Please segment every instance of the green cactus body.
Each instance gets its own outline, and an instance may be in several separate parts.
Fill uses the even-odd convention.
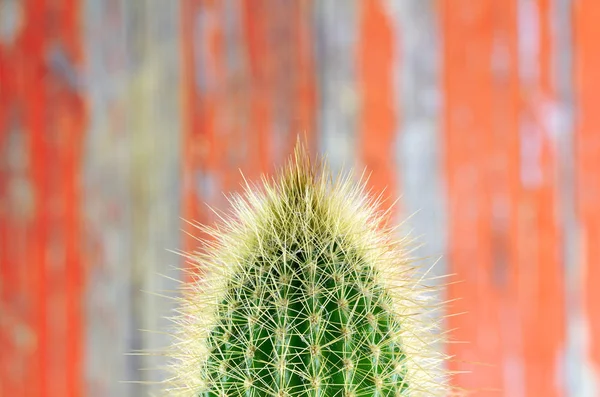
[[[439,367],[444,357],[431,347],[434,325],[422,320],[421,313],[430,310],[420,285],[414,276],[415,267],[405,258],[403,241],[394,240],[392,231],[380,228],[383,214],[376,212],[377,201],[365,194],[363,187],[344,176],[333,181],[325,171],[318,173],[301,149],[297,149],[295,158],[276,180],[265,183],[264,189],[247,189],[246,194],[231,200],[235,212],[214,229],[207,229],[214,238],[204,252],[190,257],[201,271],[200,279],[190,285],[184,296],[178,330],[171,394],[208,397],[240,396],[253,397],[274,396],[349,397],[442,395],[446,391]]]

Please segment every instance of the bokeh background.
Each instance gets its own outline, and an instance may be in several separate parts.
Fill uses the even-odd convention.
[[[204,203],[223,209],[227,203],[224,194],[239,190],[240,168],[251,181],[280,164],[289,155],[298,134],[306,134],[313,152],[326,154],[334,169],[367,167],[373,174],[369,184],[392,199],[401,197],[394,214],[396,222],[408,218],[405,229],[424,243],[415,255],[434,258],[443,255],[433,271],[452,274],[462,282],[450,285],[441,298],[455,300],[446,312],[453,338],[467,343],[447,345],[457,385],[473,390],[475,396],[600,396],[600,2],[591,0],[0,0],[0,396],[144,396],[155,392],[164,372],[143,369],[163,366],[163,357],[125,354],[140,349],[156,349],[168,342],[166,335],[139,330],[167,330],[173,302],[152,293],[174,295],[184,262],[169,250],[194,250],[196,230],[181,219],[208,222],[216,220]]]

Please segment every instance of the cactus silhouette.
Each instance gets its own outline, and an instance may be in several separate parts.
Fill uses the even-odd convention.
[[[331,397],[444,395],[448,392],[443,371],[444,355],[434,348],[437,325],[433,319],[424,317],[436,306],[430,303],[429,291],[418,276],[418,267],[407,256],[406,241],[395,237],[394,229],[382,227],[385,213],[378,211],[379,200],[367,193],[364,182],[354,182],[350,173],[333,178],[322,163],[313,163],[299,144],[291,160],[274,179],[263,178],[263,187],[246,185],[244,194],[231,197],[232,211],[213,227],[199,226],[212,237],[204,241],[202,251],[189,256],[198,278],[186,286],[176,323],[176,342],[171,353],[173,377],[168,386],[169,395],[213,397],[236,396],[314,396]]]

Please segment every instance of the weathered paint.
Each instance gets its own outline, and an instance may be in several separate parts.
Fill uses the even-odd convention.
[[[295,104],[295,112],[288,139],[288,153],[292,153],[295,136],[300,135],[306,139],[310,152],[316,152],[317,148],[316,141],[316,109],[317,103],[316,92],[316,67],[315,36],[313,28],[313,18],[316,6],[314,0],[304,0],[294,3],[293,11],[293,41],[297,49],[294,63],[297,74],[294,80],[295,86],[291,97]]]
[[[335,166],[368,166],[375,190],[386,187],[389,200],[401,195],[398,218],[420,211],[407,223],[429,243],[417,255],[436,255],[444,251],[459,284],[449,286],[448,298],[462,298],[450,306],[449,314],[468,312],[447,321],[460,329],[452,335],[468,344],[450,344],[451,369],[474,371],[454,376],[456,382],[480,395],[547,396],[598,394],[592,386],[600,361],[597,257],[599,168],[595,107],[600,63],[594,48],[600,10],[593,0],[484,0],[400,1],[368,0],[336,2],[249,0],[184,0],[166,9],[153,2],[140,4],[119,0],[2,1],[0,16],[0,344],[0,395],[61,396],[65,395],[120,396],[140,395],[151,388],[121,384],[119,380],[159,379],[163,374],[143,375],[136,368],[162,363],[159,359],[122,356],[133,348],[154,348],[164,337],[140,334],[136,328],[163,328],[158,318],[164,307],[137,290],[172,289],[157,275],[179,260],[162,249],[178,249],[178,227],[196,233],[178,218],[205,223],[215,219],[204,202],[222,210],[227,202],[222,195],[239,189],[241,168],[251,182],[284,160],[298,134],[306,134],[313,149],[328,154]],[[557,128],[557,100],[569,107],[568,88],[575,90],[575,143],[567,126]],[[566,36],[564,25],[572,6],[574,39]],[[198,248],[195,239],[185,237],[184,251]],[[570,49],[574,51],[574,69],[569,70]],[[85,80],[77,70],[86,65]],[[569,326],[568,349],[563,334]],[[179,89],[183,111],[175,99]],[[436,97],[444,99],[440,113]]]
[[[554,103],[550,3],[546,1],[528,1],[497,3],[490,1],[475,6],[444,3],[446,42],[444,61],[446,112],[444,117],[450,212],[450,261],[465,286],[450,286],[450,298],[461,297],[465,302],[458,305],[466,312],[463,320],[452,318],[449,322],[460,329],[455,333],[460,340],[477,341],[474,347],[455,347],[451,349],[458,357],[488,366],[476,366],[473,374],[456,376],[457,383],[469,389],[497,388],[510,395],[563,395],[562,356],[564,352],[565,290],[561,255],[562,239],[559,231],[558,172],[555,149],[553,119]],[[477,39],[467,40],[471,29],[478,29]],[[464,47],[459,44],[461,40],[469,43]],[[469,367],[457,365],[460,370]]]
[[[395,44],[394,28],[386,7],[383,1],[377,0],[366,0],[360,3],[359,35],[357,46],[358,79],[358,94],[360,103],[357,144],[357,155],[370,174],[369,185],[376,191],[384,191],[383,198],[383,205],[388,207],[397,195],[394,149],[397,129],[396,125],[398,116],[395,101],[393,68],[399,66],[394,64],[395,54]]]
[[[154,295],[150,291],[160,293],[176,291],[180,274],[176,269],[180,258],[167,250],[178,250],[180,237],[178,231],[182,223],[177,219],[180,213],[179,202],[180,187],[178,182],[181,146],[178,119],[180,110],[177,101],[179,95],[177,51],[178,35],[176,28],[180,13],[177,3],[161,4],[160,0],[151,0],[144,2],[125,2],[127,22],[131,28],[127,36],[131,52],[129,60],[129,80],[126,105],[129,110],[127,128],[130,139],[129,155],[131,159],[130,177],[131,199],[134,204],[131,209],[131,274],[130,297],[132,306],[131,319],[133,329],[142,330],[136,334],[134,349],[138,350],[157,351],[173,341],[159,330],[167,329],[171,324],[165,317],[172,313],[174,302]],[[134,393],[138,395],[158,394],[161,386],[156,384],[166,376],[164,369],[168,361],[159,355],[148,354],[131,361],[135,367],[147,369],[139,373],[139,379],[144,383],[136,385]]]
[[[356,47],[358,32],[359,0],[349,0],[344,3],[345,7],[336,7],[335,2],[327,2],[319,1],[315,2],[315,45],[316,49],[315,60],[316,65],[317,114],[316,132],[317,130],[319,151],[327,154],[331,167],[336,171],[358,166],[355,162],[355,153],[357,134],[358,85],[357,76]]]
[[[57,254],[57,260],[63,261],[62,269],[50,283],[49,287],[59,291],[63,288],[64,319],[51,317],[55,324],[51,327],[59,331],[51,339],[55,351],[52,355],[63,358],[57,361],[64,365],[50,366],[53,372],[49,374],[49,379],[55,379],[59,385],[54,387],[49,386],[49,395],[62,396],[83,396],[83,321],[82,300],[85,277],[84,259],[82,255],[82,230],[80,177],[82,166],[82,145],[87,123],[87,112],[83,96],[81,81],[82,44],[79,32],[80,16],[80,2],[76,0],[64,0],[55,5],[54,13],[61,16],[56,26],[56,43],[45,54],[50,76],[54,76],[54,86],[49,86],[55,91],[49,93],[47,113],[55,114],[56,120],[48,126],[53,128],[58,139],[57,156],[60,167],[56,175],[60,192],[58,198],[62,203],[62,207],[57,215],[55,230],[63,229],[61,239],[57,244],[63,244],[50,258]],[[52,314],[52,309],[59,305],[47,299],[47,311]],[[51,171],[54,160],[44,167]]]
[[[202,74],[215,73],[214,59],[218,34],[218,28],[214,15],[214,5],[206,6],[199,0],[189,0],[181,3],[182,71],[183,119],[182,158],[183,198],[182,218],[203,224],[210,219],[199,203],[208,201],[209,197],[216,195],[215,176],[213,172],[215,157],[213,133],[211,129],[211,115],[204,97],[214,76],[206,77]],[[183,251],[190,252],[195,248],[196,243],[193,237],[198,232],[194,227],[184,226],[184,230],[191,236],[184,238]]]
[[[394,67],[395,105],[403,117],[397,118],[396,129],[399,133],[394,153],[397,159],[395,170],[399,185],[403,187],[395,194],[401,197],[402,213],[398,214],[397,221],[407,223],[402,233],[409,232],[420,244],[412,254],[418,258],[427,258],[427,269],[429,275],[445,275],[446,267],[444,256],[446,235],[444,173],[441,164],[443,146],[439,136],[441,108],[439,63],[440,57],[440,35],[436,10],[436,0],[427,0],[417,2],[390,2],[386,3],[394,20],[394,34],[396,38],[394,64],[402,66]],[[439,283],[443,284],[447,281],[440,277]]]
[[[80,303],[84,275],[80,249],[80,217],[79,172],[81,165],[81,140],[85,127],[85,110],[80,92],[73,83],[80,60],[80,44],[74,30],[77,20],[77,2],[61,2],[49,4],[34,1],[22,4],[23,28],[14,39],[13,46],[3,48],[3,55],[10,55],[12,61],[2,66],[2,75],[13,82],[1,100],[8,110],[3,119],[3,148],[7,155],[4,203],[7,225],[13,224],[12,232],[4,234],[3,243],[7,248],[7,272],[2,274],[7,285],[12,285],[5,296],[12,309],[4,311],[7,321],[2,328],[9,347],[2,360],[3,381],[1,392],[10,395],[37,396],[81,396],[82,368],[82,313]],[[55,24],[43,23],[49,15],[53,16]]]
[[[85,42],[85,88],[89,117],[84,146],[84,166],[81,177],[83,220],[82,237],[84,241],[85,263],[87,276],[84,305],[86,315],[85,325],[84,395],[92,397],[135,395],[135,385],[121,382],[139,380],[141,375],[134,357],[124,354],[135,349],[139,333],[133,326],[131,293],[132,277],[132,208],[135,204],[132,199],[131,178],[132,159],[131,152],[132,141],[128,128],[128,117],[127,96],[130,78],[128,67],[126,32],[128,28],[124,0],[107,2],[85,1],[82,13],[82,36]]]
[[[225,195],[240,190],[241,179],[240,168],[249,182],[256,182],[262,173],[270,172],[288,156],[298,135],[306,138],[311,146],[313,141],[315,99],[313,55],[310,25],[312,2],[305,1],[288,4],[271,1],[232,0],[227,2],[207,1],[188,1],[182,3],[182,62],[185,130],[183,144],[184,157],[183,183],[184,219],[202,223],[209,222],[215,219],[205,204],[222,209],[226,204]],[[190,236],[183,247],[188,252],[196,248],[197,242]],[[186,233],[197,234],[193,227],[186,227]]]
[[[576,130],[575,143],[576,173],[576,205],[581,237],[579,244],[581,267],[581,277],[579,286],[583,294],[583,303],[584,321],[582,325],[587,328],[584,333],[587,350],[585,359],[593,363],[596,383],[595,394],[600,388],[598,382],[600,363],[600,290],[600,267],[597,259],[600,255],[600,213],[597,206],[600,201],[600,135],[597,131],[600,127],[600,114],[597,109],[598,100],[597,96],[600,91],[600,55],[597,50],[597,38],[600,33],[600,27],[597,21],[600,16],[600,3],[588,0],[581,0],[573,3],[574,19],[574,93],[577,106],[575,117]]]
[[[445,147],[444,160],[448,201],[448,259],[450,272],[456,274],[454,281],[460,281],[448,287],[448,299],[461,298],[450,306],[450,314],[462,313],[448,318],[449,329],[458,329],[451,334],[452,338],[468,344],[449,344],[449,353],[456,357],[449,369],[459,372],[453,377],[458,386],[474,391],[479,395],[493,395],[492,389],[500,389],[502,385],[500,337],[499,306],[499,291],[495,277],[492,247],[492,210],[491,182],[489,178],[490,156],[493,146],[490,133],[493,129],[493,80],[491,59],[494,41],[494,0],[484,0],[476,3],[465,1],[441,1],[442,36],[444,41],[442,74],[444,105],[442,141]]]
[[[565,310],[564,272],[560,256],[562,249],[560,232],[558,228],[557,173],[553,118],[554,106],[554,83],[552,77],[552,46],[550,2],[546,0],[521,2],[519,11],[520,27],[521,92],[520,165],[519,238],[520,305],[523,317],[525,372],[527,395],[540,394],[550,396],[563,396],[563,378],[559,376],[561,355],[564,348]]]
[[[44,85],[41,81],[40,72],[43,66],[44,33],[40,28],[45,9],[44,4],[25,4],[22,10],[25,26],[15,39],[14,47],[4,47],[5,56],[13,58],[4,66],[4,75],[15,84],[7,87],[3,105],[6,105],[3,151],[6,157],[4,180],[6,192],[4,199],[6,207],[4,218],[11,227],[5,234],[8,260],[6,264],[9,268],[7,274],[3,274],[3,287],[8,285],[4,311],[3,330],[9,346],[3,360],[4,393],[25,396],[44,395],[43,386],[47,379],[44,364],[47,358],[47,318],[43,305],[46,293],[46,269],[44,255],[45,235],[44,230],[47,224],[42,205],[47,203],[43,180],[44,155],[46,151],[40,138],[45,129],[43,123],[45,95]],[[29,268],[22,265],[28,262]]]
[[[491,363],[500,375],[499,383],[503,395],[524,396],[526,391],[525,380],[525,364],[523,356],[523,328],[519,297],[520,277],[519,247],[521,240],[519,233],[519,194],[521,185],[519,181],[520,147],[519,139],[520,117],[520,91],[518,37],[518,5],[516,0],[503,3],[497,2],[493,10],[495,17],[495,33],[491,55],[493,84],[492,113],[489,147],[490,153],[488,181],[488,187],[491,197],[491,253],[493,260],[492,276],[499,295],[498,318],[500,350],[497,357],[498,362]]]

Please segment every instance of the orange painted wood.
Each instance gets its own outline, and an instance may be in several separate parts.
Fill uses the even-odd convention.
[[[11,370],[15,354],[15,347],[11,335],[10,328],[13,321],[13,316],[11,308],[12,300],[16,293],[14,256],[12,250],[14,246],[8,238],[15,230],[11,213],[11,202],[10,193],[12,176],[9,163],[8,146],[10,137],[11,117],[12,104],[15,96],[13,85],[15,73],[15,54],[9,46],[0,44],[0,89],[0,236],[0,310],[3,314],[0,324],[0,345],[5,347],[0,350],[0,396],[14,394],[16,387],[15,380]]]
[[[197,1],[186,0],[181,2],[180,6],[181,34],[181,77],[182,87],[181,91],[182,99],[182,168],[181,172],[182,178],[182,218],[190,221],[198,217],[196,204],[198,197],[196,189],[195,172],[201,153],[201,149],[193,144],[194,140],[194,131],[198,122],[194,115],[197,105],[197,100],[195,88],[194,51],[194,16],[197,9]],[[194,246],[193,239],[186,233],[194,233],[194,229],[185,224],[182,248],[184,252],[191,252]]]
[[[80,55],[77,18],[77,1],[69,1],[47,4],[41,0],[22,3],[24,11],[22,28],[13,44],[0,50],[2,86],[0,101],[3,109],[0,113],[0,149],[8,154],[2,161],[0,216],[0,244],[2,248],[2,280],[0,336],[3,342],[3,351],[0,355],[0,395],[41,396],[81,396],[81,382],[83,378],[81,307],[83,276],[81,255],[80,200],[81,152],[85,114],[79,88],[72,85]],[[66,62],[59,66],[54,62],[61,55]]]
[[[78,91],[77,81],[80,56],[80,34],[78,22],[78,0],[65,0],[49,5],[47,15],[54,15],[57,23],[48,25],[45,35],[54,45],[54,57],[63,57],[61,65],[46,61],[45,80],[47,87],[45,105],[47,136],[44,142],[47,162],[43,166],[45,189],[48,195],[47,220],[50,232],[45,243],[47,274],[47,292],[45,303],[49,341],[47,369],[47,396],[78,396],[82,394],[83,360],[82,354],[83,336],[82,315],[83,259],[81,255],[80,175],[85,116],[83,102]]]
[[[205,202],[219,209],[225,208],[227,204],[222,194],[240,190],[241,181],[240,168],[248,181],[257,181],[260,174],[272,171],[275,165],[291,151],[297,135],[305,135],[309,142],[313,142],[315,96],[314,73],[310,35],[310,2],[284,3],[263,0],[241,2],[232,9],[217,1],[187,1],[182,3],[182,47],[184,111],[184,179],[183,218],[200,223],[210,223],[214,218],[204,206]],[[240,43],[231,42],[229,47],[224,45],[226,12],[238,13],[240,17]],[[287,124],[276,125],[275,112],[283,106],[290,112]],[[287,30],[294,45],[290,47],[280,40],[278,26]],[[228,51],[242,57],[242,66],[228,63]],[[187,238],[183,248],[189,252],[199,245],[193,238]],[[276,134],[285,136],[276,147]],[[186,231],[197,235],[197,230],[190,226]]]
[[[3,85],[0,89],[0,151],[3,155],[2,167],[0,169],[0,276],[0,310],[4,315],[4,319],[0,325],[0,345],[6,347],[0,351],[0,395],[5,395],[14,389],[12,377],[10,375],[10,364],[14,349],[7,327],[10,301],[14,288],[12,271],[13,267],[11,260],[10,249],[8,238],[11,229],[9,225],[10,220],[9,213],[9,174],[6,154],[8,142],[8,116],[10,99],[12,95],[8,85]],[[9,50],[0,44],[0,82],[8,81],[12,76],[12,68],[9,64]]]
[[[311,24],[312,0],[285,3],[269,0],[252,1],[247,0],[243,2],[244,15],[244,37],[247,50],[248,74],[250,85],[248,95],[250,124],[248,128],[249,146],[253,149],[248,155],[248,179],[255,180],[260,173],[271,172],[286,159],[291,153],[297,137],[306,140],[311,150],[315,150],[314,142],[315,108],[315,73],[312,55]]]
[[[207,223],[209,216],[203,204],[208,199],[207,182],[212,180],[217,153],[213,150],[214,136],[213,131],[214,115],[211,111],[215,107],[210,102],[207,93],[213,83],[211,73],[215,71],[214,57],[218,40],[218,27],[213,20],[200,20],[200,10],[207,4],[214,3],[200,0],[190,0],[181,2],[182,40],[182,91],[184,108],[182,117],[183,121],[183,171],[183,201],[182,216],[186,221],[202,223]],[[186,234],[184,238],[183,250],[190,253],[197,249],[198,243],[194,237],[205,237],[194,227],[184,223],[183,227]]]
[[[532,15],[539,23],[533,32],[540,39],[533,50],[525,50],[534,75],[521,81],[522,110],[521,150],[523,154],[521,161],[521,192],[519,212],[519,236],[521,240],[519,260],[521,286],[520,295],[523,318],[526,395],[562,396],[564,387],[558,383],[559,363],[564,346],[565,332],[565,294],[564,275],[561,257],[561,240],[558,215],[558,202],[557,157],[553,142],[549,110],[554,100],[554,91],[552,57],[551,5],[549,0],[538,0],[533,4]]]
[[[582,284],[585,317],[589,328],[586,333],[590,336],[590,344],[587,359],[591,359],[596,366],[600,365],[600,287],[600,267],[597,262],[600,256],[600,212],[597,207],[600,202],[600,115],[598,109],[598,94],[600,90],[600,54],[597,50],[598,37],[600,37],[600,3],[592,0],[581,0],[574,3],[574,82],[575,100],[578,106],[576,117],[576,170],[577,188],[576,193],[577,213],[581,227],[581,242],[580,249]]]
[[[314,53],[315,39],[313,35],[313,16],[315,5],[314,0],[301,0],[293,3],[293,17],[292,21],[295,52],[294,62],[297,73],[294,82],[294,91],[293,98],[295,105],[295,112],[291,134],[291,144],[295,144],[295,137],[299,135],[306,140],[310,151],[316,152],[317,133],[316,128],[316,77]],[[289,150],[291,154],[291,146]]]
[[[517,2],[442,2],[442,19],[444,46],[443,90],[445,99],[444,132],[449,211],[449,256],[451,268],[464,283],[449,286],[449,299],[461,298],[452,311],[468,314],[449,319],[450,328],[459,328],[454,334],[456,339],[468,341],[469,345],[451,345],[450,352],[459,359],[451,366],[456,370],[473,372],[455,376],[456,383],[481,395],[495,394],[487,389],[498,389],[507,395],[561,395],[561,387],[556,383],[560,353],[564,343],[564,288],[560,257],[560,237],[558,222],[556,162],[547,113],[553,99],[549,2],[541,0],[534,4],[533,12],[520,17],[538,19],[539,25],[528,23],[523,35],[532,34],[540,39],[535,48],[525,50],[523,81],[519,81],[517,42],[528,38],[517,36]]]
[[[269,48],[268,38],[269,22],[268,1],[264,0],[255,1],[247,0],[242,1],[244,42],[247,49],[248,77],[250,81],[248,92],[249,104],[249,123],[246,134],[255,138],[249,142],[248,162],[249,168],[244,172],[250,180],[256,180],[260,174],[266,172],[271,169],[271,140],[273,109],[272,99],[273,89],[272,72],[274,68],[275,58],[274,51]]]
[[[395,171],[395,141],[398,116],[396,110],[394,87],[394,69],[400,66],[394,63],[395,43],[394,31],[391,19],[387,13],[383,0],[365,0],[361,5],[357,51],[358,72],[360,101],[362,105],[359,121],[357,144],[358,156],[371,175],[369,185],[377,192],[385,191],[383,197],[385,201],[383,205],[388,206],[395,197],[397,188]]]
[[[492,136],[490,152],[490,172],[487,180],[492,198],[491,235],[491,243],[493,262],[493,279],[498,289],[498,304],[500,352],[492,370],[498,372],[502,383],[500,395],[524,395],[525,389],[523,347],[523,318],[519,296],[520,282],[519,248],[522,242],[519,232],[519,201],[521,189],[520,178],[520,136],[521,110],[519,69],[518,34],[518,5],[516,1],[494,3],[495,56],[493,72],[492,125],[490,132]]]
[[[449,299],[462,299],[451,305],[450,314],[466,313],[448,318],[448,327],[455,330],[451,338],[467,344],[449,344],[449,353],[455,357],[449,368],[458,372],[454,377],[455,384],[479,395],[498,395],[490,389],[502,389],[502,356],[499,314],[500,300],[500,291],[495,279],[494,255],[492,251],[492,183],[489,179],[490,161],[494,155],[493,137],[493,79],[491,63],[494,40],[494,0],[477,1],[441,1],[441,13],[443,44],[443,70],[442,75],[444,102],[443,133],[448,209],[448,256],[450,271],[460,283],[450,285],[447,291]]]
[[[25,248],[27,255],[26,263],[30,264],[30,268],[25,271],[24,266],[20,266],[21,279],[23,283],[22,296],[29,305],[31,315],[27,320],[35,335],[35,349],[28,362],[24,376],[24,396],[47,396],[48,376],[46,366],[49,362],[48,348],[49,344],[48,321],[48,314],[45,307],[48,292],[47,263],[47,256],[44,248],[48,239],[48,199],[47,185],[44,181],[44,169],[47,164],[47,150],[44,140],[46,134],[45,115],[45,107],[46,87],[43,81],[43,63],[45,47],[44,25],[46,5],[43,1],[28,1],[25,6],[27,28],[25,28],[23,45],[24,49],[23,67],[24,123],[30,146],[28,152],[30,156],[29,174],[34,202],[32,221],[26,228],[26,243]]]

